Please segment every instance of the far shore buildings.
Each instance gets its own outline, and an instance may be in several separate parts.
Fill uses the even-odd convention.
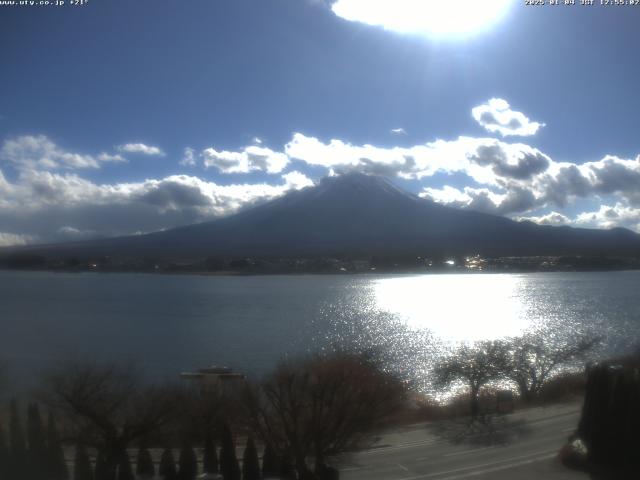
[[[184,372],[179,375],[181,379],[197,383],[200,389],[206,390],[229,386],[234,386],[245,380],[245,375],[239,372],[235,372],[231,369],[227,367],[215,366],[205,367],[194,372]]]

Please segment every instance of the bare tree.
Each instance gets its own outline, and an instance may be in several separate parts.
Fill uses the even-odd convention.
[[[112,478],[118,466],[123,460],[127,446],[136,440],[144,437],[164,426],[173,418],[176,405],[176,398],[172,388],[144,384],[136,377],[130,365],[112,364],[104,364],[89,362],[68,362],[46,376],[46,398],[51,407],[60,412],[72,438],[77,442],[97,448],[102,453],[106,478]]]
[[[248,414],[253,429],[266,444],[274,446],[281,455],[291,455],[295,463],[299,478],[308,478],[307,460],[314,459],[317,467],[323,465],[327,457],[353,449],[361,443],[367,433],[378,426],[402,406],[405,396],[405,385],[391,374],[378,367],[369,359],[360,355],[345,353],[335,353],[327,357],[315,356],[304,361],[284,363],[261,385],[248,390],[247,397]]]
[[[479,393],[481,388],[490,382],[499,378],[503,375],[506,356],[504,343],[499,341],[482,341],[472,345],[462,344],[447,357],[436,365],[434,369],[434,384],[443,387],[448,386],[455,382],[462,382],[469,388],[470,398],[470,412],[472,420],[478,419],[479,411]]]
[[[511,339],[506,342],[506,361],[503,372],[504,376],[516,384],[523,400],[528,403],[534,400],[539,394],[541,389],[550,378],[560,369],[578,361],[584,361],[585,356],[600,343],[600,337],[584,334],[562,341],[554,340],[554,333],[545,328]]]

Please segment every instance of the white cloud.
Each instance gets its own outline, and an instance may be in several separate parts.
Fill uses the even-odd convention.
[[[186,147],[183,152],[183,156],[179,163],[180,165],[185,166],[196,166],[195,151],[193,148],[187,147]]]
[[[539,129],[545,125],[544,123],[533,122],[522,113],[511,109],[509,103],[505,100],[498,98],[492,98],[487,103],[477,106],[472,109],[472,116],[478,123],[488,131],[492,133],[498,133],[503,136],[530,136],[535,134]]]
[[[387,30],[403,33],[441,36],[446,35],[463,36],[475,33],[484,29],[500,19],[505,15],[513,0],[488,0],[482,1],[472,0],[443,1],[437,0],[337,0],[331,8],[335,15],[349,21],[358,22],[373,26],[381,27]]]
[[[70,240],[149,232],[216,218],[228,215],[248,206],[278,197],[293,189],[300,189],[313,183],[302,173],[294,171],[282,176],[282,183],[273,185],[264,183],[222,185],[204,180],[194,176],[176,175],[134,183],[97,184],[70,173],[62,174],[45,171],[23,171],[14,182],[1,181],[0,222],[4,231],[0,239],[3,244],[18,244]]]
[[[314,137],[310,137],[295,132],[291,141],[285,145],[285,151],[290,157],[312,165],[321,166],[338,171],[353,170],[418,179],[431,176],[440,172],[447,173],[464,172],[479,183],[498,185],[498,177],[521,179],[527,179],[545,170],[550,163],[550,159],[537,149],[523,144],[509,144],[490,138],[461,137],[451,141],[440,140],[410,147],[396,147],[384,148],[367,144],[358,146],[335,139],[325,143]]]
[[[138,154],[149,156],[165,156],[165,154],[159,147],[147,145],[143,143],[129,143],[116,147],[119,151],[127,153]]]
[[[612,206],[608,205],[601,205],[597,211],[579,213],[575,220],[575,224],[584,227],[607,228],[611,228],[623,226],[640,232],[640,208],[633,207],[620,202]]]
[[[406,135],[407,133],[404,128],[398,127],[400,128],[395,128],[390,130],[390,131],[392,134],[401,135]]]
[[[520,217],[516,217],[516,220],[524,221],[525,220],[531,221],[538,224],[545,225],[559,226],[570,225],[574,223],[572,219],[561,213],[553,211],[546,214],[537,216]]]
[[[85,169],[89,168],[98,169],[102,163],[127,161],[121,156],[109,154],[104,152],[97,155],[82,154],[69,152],[61,148],[47,137],[43,135],[34,136],[30,135],[25,135],[5,140],[0,151],[0,159],[12,164],[16,169],[43,169],[47,170],[64,169]]]
[[[218,151],[213,148],[207,148],[202,153],[205,167],[213,167],[218,169],[222,173],[246,173],[254,171],[263,171],[269,173],[281,173],[290,161],[286,154],[274,151],[268,148],[253,145],[244,148],[242,151],[233,152],[229,151]]]
[[[292,171],[288,173],[281,176],[285,181],[285,185],[297,190],[315,185],[313,181],[305,175],[298,171]]]
[[[0,232],[0,247],[9,246],[27,245],[33,243],[37,242],[37,237],[29,235]]]

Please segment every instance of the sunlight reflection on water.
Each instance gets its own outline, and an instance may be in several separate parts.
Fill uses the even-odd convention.
[[[379,279],[374,282],[375,303],[378,309],[397,315],[401,319],[412,329],[428,329],[440,339],[452,341],[473,341],[518,335],[530,326],[531,320],[528,316],[523,301],[520,277],[513,275],[486,275],[464,274],[462,275],[428,275]]]

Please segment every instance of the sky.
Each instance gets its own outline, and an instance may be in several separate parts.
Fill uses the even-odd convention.
[[[0,1],[0,245],[52,242],[148,232],[216,218],[317,183],[324,177],[354,170],[387,176],[410,192],[443,204],[547,224],[602,228],[624,227],[640,232],[640,55],[640,5],[563,5],[526,5],[524,0],[261,0],[90,0],[81,5],[5,0]]]

